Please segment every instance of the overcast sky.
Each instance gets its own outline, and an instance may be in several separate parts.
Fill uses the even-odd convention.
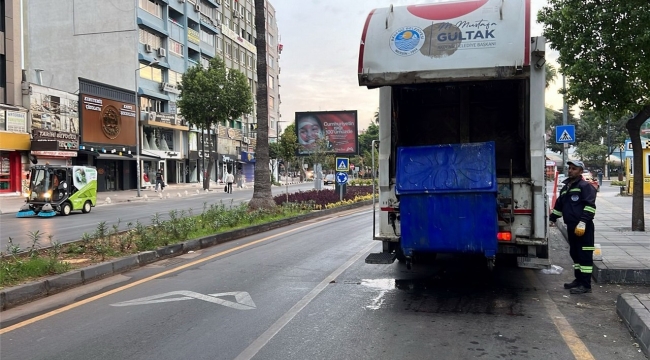
[[[282,103],[280,109],[283,121],[293,121],[296,111],[358,110],[360,129],[367,127],[378,108],[378,90],[369,90],[358,85],[357,76],[358,56],[361,33],[366,17],[372,9],[381,7],[439,2],[432,0],[292,0],[270,0],[275,9],[280,36],[280,43],[284,46],[279,62],[281,69],[280,79]],[[556,93],[561,82],[560,77],[546,95],[546,105],[556,109],[562,109],[561,97]],[[532,0],[532,36],[541,35],[542,27],[536,23],[536,15],[539,9],[546,4],[546,0]],[[547,50],[547,59],[554,61],[558,55]],[[283,123],[282,128],[286,127],[289,123]]]

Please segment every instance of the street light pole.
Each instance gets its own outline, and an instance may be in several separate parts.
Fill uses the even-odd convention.
[[[155,60],[146,65],[140,67],[135,70],[135,89],[134,93],[135,109],[135,123],[136,145],[136,166],[137,182],[136,180],[137,188],[137,197],[141,197],[141,180],[142,176],[141,173],[140,150],[140,115],[141,113],[138,98],[138,81],[139,75],[138,73],[141,69],[158,63],[159,59],[155,59]]]

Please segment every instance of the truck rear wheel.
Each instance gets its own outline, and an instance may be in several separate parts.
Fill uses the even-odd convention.
[[[90,201],[86,201],[83,206],[82,211],[84,213],[89,213],[91,210],[92,206]]]
[[[61,206],[60,210],[60,214],[63,216],[66,216],[70,214],[72,210],[72,207],[70,203],[68,202],[64,202]]]

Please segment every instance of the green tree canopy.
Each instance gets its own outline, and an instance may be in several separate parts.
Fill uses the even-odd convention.
[[[591,109],[600,114],[612,114],[618,118],[628,112],[636,115],[625,123],[633,144],[634,158],[634,174],[642,174],[642,158],[640,134],[640,127],[650,116],[650,61],[648,61],[648,49],[650,49],[650,33],[647,28],[650,23],[650,2],[646,0],[548,0],[548,4],[538,13],[538,21],[543,24],[545,37],[550,41],[551,47],[559,51],[560,72],[566,76],[569,84],[566,93],[569,104],[576,104],[580,102],[583,108]],[[643,177],[634,176],[634,186],[632,220],[632,229],[638,231],[645,230],[643,211]]]
[[[202,129],[208,129],[217,128],[219,123],[224,123],[228,120],[235,119],[245,114],[251,113],[253,108],[253,101],[246,76],[238,70],[226,69],[225,64],[221,58],[217,57],[211,59],[208,67],[196,66],[189,68],[183,75],[180,87],[181,93],[177,104],[183,116],[188,122]],[[207,175],[204,179],[204,189],[209,189],[209,177],[214,163],[210,160]],[[210,152],[214,151],[212,142],[209,142]]]

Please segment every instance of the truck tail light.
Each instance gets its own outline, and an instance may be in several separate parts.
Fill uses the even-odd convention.
[[[498,232],[497,235],[497,240],[500,241],[511,241],[512,239],[512,237],[511,232]]]

